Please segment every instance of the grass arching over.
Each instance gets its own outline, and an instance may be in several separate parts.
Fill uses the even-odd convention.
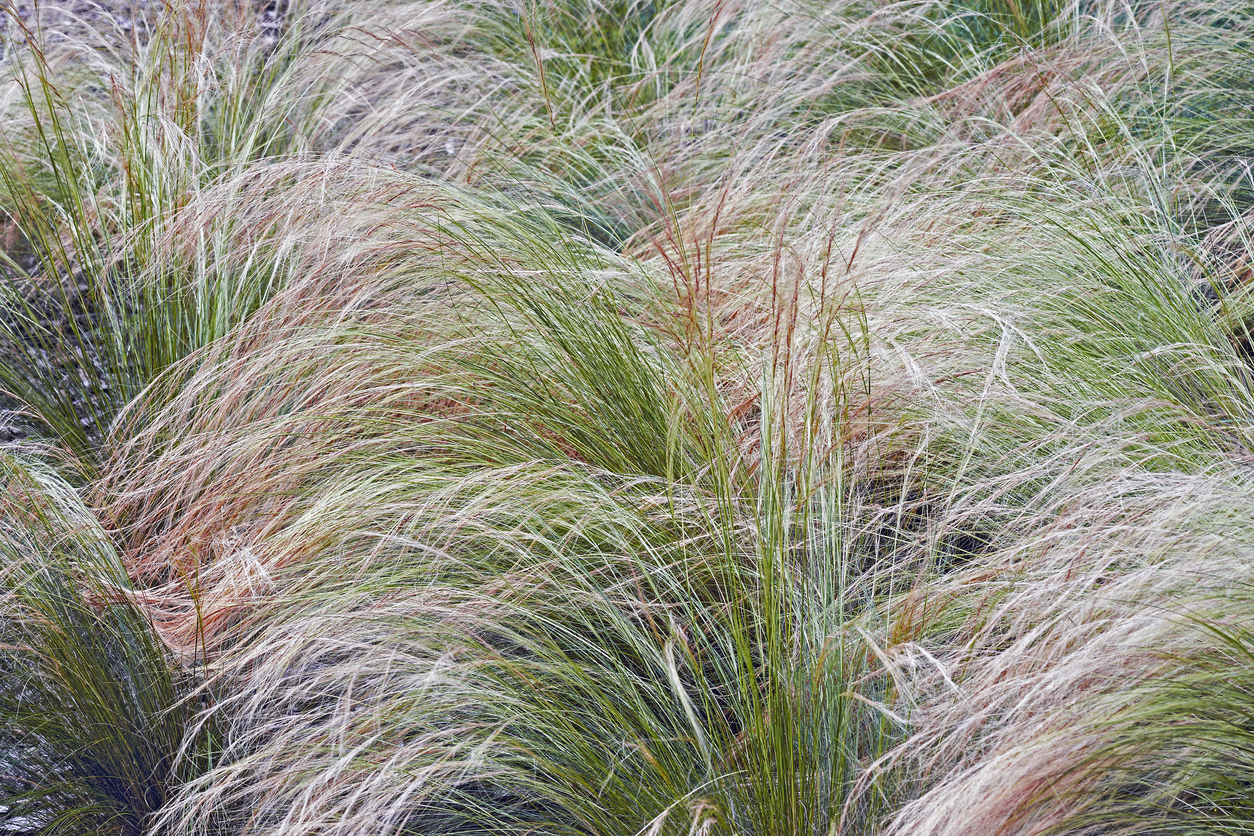
[[[107,534],[64,479],[43,463],[3,453],[4,523],[0,546],[3,557],[3,647],[0,663],[7,679],[0,694],[0,740],[4,750],[4,825],[17,831],[140,834],[183,783],[211,766],[217,744],[213,721],[193,728],[197,688],[195,674],[171,667],[146,615],[131,600],[133,590]]]
[[[13,572],[50,580],[12,591],[6,623],[25,681],[64,684],[14,691],[0,740],[28,739],[0,753],[44,787],[6,805],[7,825],[39,833],[70,826],[154,833],[1046,833],[1121,826],[1150,833],[1203,806],[1217,833],[1246,821],[1240,786],[1219,780],[1213,764],[1243,742],[1241,682],[1198,707],[1217,674],[1208,652],[1240,662],[1249,638],[1229,624],[1243,576],[1250,428],[1246,124],[1230,105],[1242,97],[1240,9],[1103,4],[722,2],[591,4],[575,2],[292,4],[274,45],[252,33],[249,16],[172,3],[154,29],[130,44],[49,39],[11,47],[2,194],[9,250],[0,372],[8,396],[42,424],[42,441],[4,454],[74,519],[36,527],[18,491],[0,519]],[[1199,708],[1186,728],[1157,720],[1187,703]],[[70,600],[64,626],[41,612]],[[588,34],[585,11],[615,24]],[[1182,629],[1182,613],[1214,628]]]
[[[200,363],[155,405],[105,480],[102,495],[118,497],[106,514],[130,533],[127,563],[153,592],[156,629],[186,657],[206,645],[224,673],[217,694],[230,730],[221,769],[194,783],[163,827],[211,832],[225,811],[251,811],[239,826],[251,832],[307,827],[344,815],[364,829],[556,827],[634,832],[655,822],[659,833],[721,818],[725,826],[775,827],[771,804],[832,824],[838,819],[860,772],[891,738],[878,709],[845,693],[846,683],[875,665],[856,630],[828,632],[845,618],[840,586],[857,580],[831,574],[843,542],[835,519],[823,519],[833,553],[808,556],[811,502],[756,491],[799,463],[767,451],[750,471],[709,387],[622,312],[639,278],[622,258],[570,240],[555,250],[562,230],[432,185],[402,184],[377,216],[360,209],[346,214],[387,232],[369,258],[344,263],[338,246],[300,272],[319,278],[275,297],[227,351]],[[324,698],[341,686],[366,731],[390,716],[412,736],[365,735],[336,756],[313,743],[342,720],[332,699],[321,708],[272,689],[291,679],[290,666],[315,666]],[[770,782],[743,778],[749,768],[761,775],[800,770],[814,797],[762,794]],[[831,600],[822,613],[800,610],[797,595]],[[310,779],[327,788],[316,804],[300,802]],[[798,664],[813,683],[807,696],[794,693]],[[888,684],[880,676],[864,686],[875,704]],[[229,540],[220,535],[225,518],[236,521]],[[331,226],[356,240],[335,212]],[[303,719],[278,735],[285,716]],[[804,635],[804,657],[790,649]]]
[[[320,37],[294,23],[284,44],[269,51],[238,15],[210,14],[208,7],[179,3],[129,34],[105,29],[61,36],[30,28],[7,6],[3,10],[14,37],[6,42],[5,125],[0,199],[11,249],[27,258],[6,258],[2,278],[8,313],[1,324],[6,360],[0,370],[3,388],[25,408],[31,432],[60,441],[90,469],[100,465],[100,444],[119,409],[168,366],[195,348],[222,337],[282,283],[280,273],[253,271],[246,262],[229,273],[216,269],[217,252],[232,233],[229,223],[176,251],[162,245],[169,223],[218,177],[270,160],[303,155],[335,144],[324,136],[326,102],[336,99],[334,69],[320,64],[315,78],[299,59]]]

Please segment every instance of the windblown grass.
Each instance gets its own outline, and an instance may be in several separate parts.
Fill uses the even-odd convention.
[[[3,463],[5,513],[0,543],[5,563],[3,575],[4,641],[1,659],[6,679],[0,698],[3,760],[4,823],[20,831],[138,834],[187,780],[211,765],[213,722],[199,726],[199,734],[188,735],[197,706],[191,699],[191,675],[171,667],[145,615],[126,601],[132,587],[109,537],[64,479],[46,467],[5,453]]]
[[[290,4],[277,41],[257,30],[251,11],[173,2],[136,34],[25,35],[5,43],[0,199],[5,221],[0,390],[33,436],[4,455],[5,688],[0,693],[5,824],[18,832],[755,834],[1233,832],[1249,825],[1248,483],[1252,436],[1248,12],[1236,5],[991,2],[390,2]]]

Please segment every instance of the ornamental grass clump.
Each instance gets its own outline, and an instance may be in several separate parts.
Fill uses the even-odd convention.
[[[47,32],[8,3],[0,174],[0,403],[6,435],[0,539],[6,685],[0,688],[0,815],[11,832],[199,834],[879,834],[1232,832],[1248,825],[1248,487],[1252,448],[1248,12],[1231,3],[787,2],[372,2],[168,3],[133,24]]]
[[[193,728],[191,721],[208,696],[197,689],[196,674],[171,667],[145,613],[134,604],[134,591],[108,535],[63,477],[42,463],[5,453],[0,461],[4,483],[4,521],[0,529],[0,553],[5,558],[0,587],[4,639],[0,657],[6,680],[0,691],[0,744],[3,748],[1,820],[9,831],[140,834],[185,781],[211,766],[215,744],[213,721]]]
[[[117,431],[129,438],[99,487],[112,527],[127,536],[127,564],[149,590],[148,608],[158,632],[180,659],[209,653],[225,742],[218,769],[191,783],[159,824],[171,832],[310,832],[334,826],[346,832],[535,828],[672,832],[703,825],[770,829],[805,815],[824,828],[883,806],[885,793],[852,797],[859,774],[899,734],[901,719],[881,713],[897,698],[874,653],[874,639],[854,627],[859,573],[838,569],[853,548],[841,532],[843,489],[827,484],[828,457],[801,458],[780,441],[786,412],[760,406],[758,440],[748,454],[708,371],[668,352],[665,339],[624,314],[646,290],[638,267],[523,207],[486,204],[458,190],[380,172],[369,194],[355,191],[359,170],[284,169],[285,182],[311,177],[318,187],[285,192],[286,236],[336,236],[284,292],[274,296],[232,343],[208,347],[124,415]],[[353,210],[303,216],[291,196],[335,197]],[[359,219],[374,230],[378,243],[345,260],[359,234],[343,218]],[[774,791],[767,776],[795,772],[808,795]]]
[[[5,42],[4,147],[0,151],[0,200],[13,244],[0,275],[7,313],[0,321],[5,358],[0,367],[0,385],[25,408],[29,432],[67,445],[90,470],[101,461],[100,443],[120,408],[179,357],[226,334],[276,288],[282,276],[243,268],[229,275],[214,269],[215,253],[230,223],[178,254],[156,253],[166,227],[201,189],[241,167],[306,154],[335,143],[321,136],[326,100],[337,98],[332,80],[341,74],[322,64],[312,69],[297,59],[321,37],[294,22],[282,47],[268,50],[232,16],[211,15],[207,6],[177,4],[148,27],[57,37],[28,25],[7,7],[12,37]]]

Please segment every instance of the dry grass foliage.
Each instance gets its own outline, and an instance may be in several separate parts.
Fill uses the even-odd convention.
[[[0,408],[24,429],[0,454],[0,789],[0,825],[20,833],[295,834],[962,834],[1233,833],[1252,822],[1254,643],[1248,625],[1254,397],[1251,390],[1249,11],[1239,4],[914,0],[903,2],[295,0],[274,7],[265,32],[241,8],[171,1],[134,30],[6,39],[0,90]]]

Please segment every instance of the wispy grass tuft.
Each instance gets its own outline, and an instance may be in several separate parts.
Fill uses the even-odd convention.
[[[1244,770],[1249,466],[1252,448],[1249,184],[1245,12],[1231,3],[837,2],[378,2],[278,4],[264,32],[248,7],[173,3],[133,35],[28,33],[5,47],[0,389],[43,439],[6,455],[6,664],[13,668],[0,761],[16,763],[8,819],[26,830],[226,834],[550,833],[707,834],[1222,832],[1248,824]]]
[[[196,740],[186,736],[195,710],[192,675],[173,667],[142,611],[134,605],[129,581],[107,534],[65,481],[46,466],[4,453],[2,462],[5,500],[0,545],[5,564],[2,580],[3,644],[0,655],[6,683],[0,690],[0,744],[3,748],[3,808],[0,819],[13,832],[142,833],[183,782],[212,764],[213,726],[203,724]]]
[[[34,431],[66,446],[90,468],[101,463],[100,445],[117,411],[174,361],[227,333],[275,289],[274,276],[245,269],[229,276],[213,267],[224,229],[193,243],[175,259],[156,257],[168,226],[204,187],[244,166],[306,154],[318,147],[332,83],[318,80],[296,57],[320,36],[295,19],[285,43],[271,50],[245,28],[250,18],[211,14],[205,5],[178,3],[165,7],[151,29],[56,38],[26,27],[10,9],[11,29],[20,34],[7,51],[4,147],[0,154],[0,206],[8,220],[8,235],[30,254],[26,259],[5,258],[1,327],[5,350],[0,385],[34,422]]]

